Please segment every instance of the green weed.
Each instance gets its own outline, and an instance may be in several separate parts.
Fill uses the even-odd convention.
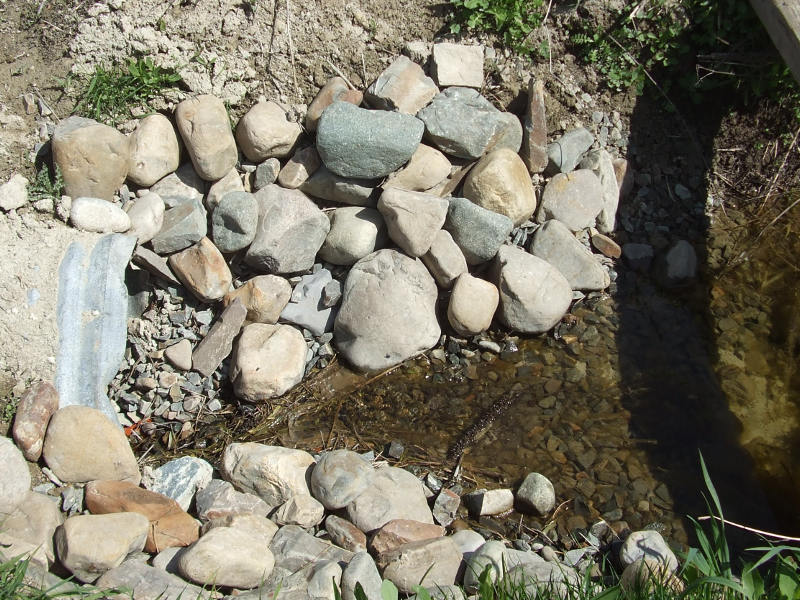
[[[2,421],[7,423],[11,422],[16,412],[18,404],[18,400],[9,398],[6,399],[6,403],[3,407],[2,414]]]
[[[493,32],[499,34],[507,45],[518,51],[528,53],[533,50],[528,42],[529,34],[537,27],[541,25],[545,12],[544,0],[449,0],[454,10],[451,16],[450,31],[457,34],[464,28],[474,31]]]
[[[64,192],[64,181],[60,169],[55,165],[52,177],[48,168],[46,165],[42,165],[36,175],[34,181],[30,184],[28,189],[29,197],[34,201],[48,198],[59,199]]]
[[[45,590],[39,589],[25,582],[25,576],[30,560],[19,557],[14,557],[5,561],[0,553],[0,600],[54,600],[62,598],[75,597],[85,600],[99,600],[120,592],[116,590],[108,590],[100,591],[87,586],[79,587],[71,581],[65,581]]]

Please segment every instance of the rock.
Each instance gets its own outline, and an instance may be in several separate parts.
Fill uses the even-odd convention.
[[[465,45],[446,42],[442,42],[433,44],[432,59],[432,72],[440,87],[459,86],[474,88],[481,88],[483,84],[483,74],[484,52],[483,46],[475,45]]]
[[[597,250],[607,257],[616,259],[621,257],[622,253],[622,249],[614,240],[607,236],[596,232],[591,234],[591,242],[595,249]]]
[[[417,585],[432,586],[452,585],[457,581],[462,561],[462,555],[450,538],[443,537],[430,540],[408,543],[378,557],[378,566],[382,567],[383,577],[393,582],[401,592],[411,593]]]
[[[429,523],[425,523],[404,519],[395,519],[387,523],[374,533],[370,541],[370,551],[377,556],[395,549],[404,544],[437,538],[444,536],[445,531],[442,526]]]
[[[203,591],[200,587],[190,584],[177,576],[155,567],[151,567],[141,560],[130,559],[125,561],[117,567],[105,572],[95,583],[95,587],[101,590],[122,589],[130,590],[132,599],[141,600],[180,600],[208,598],[212,597],[211,593]]]
[[[447,214],[448,204],[446,200],[430,194],[390,188],[383,191],[378,203],[378,209],[385,220],[390,238],[396,243],[408,254],[413,257],[421,256],[429,250],[437,231],[441,229]]]
[[[694,279],[697,273],[697,255],[691,243],[685,240],[679,240],[674,243],[660,259],[658,265],[657,275],[662,284],[669,287],[675,287],[684,285]]]
[[[340,561],[346,563],[353,557],[352,553],[313,536],[296,525],[285,525],[278,530],[269,546],[275,558],[275,566],[293,571],[299,570],[308,564],[324,560]]]
[[[185,456],[172,460],[152,471],[147,488],[155,492],[175,500],[184,511],[189,511],[196,492],[207,486],[212,479],[213,469],[207,461],[191,456]]]
[[[506,148],[502,148],[490,152],[481,158],[466,177],[462,193],[464,197],[484,208],[511,218],[515,225],[519,225],[528,219],[536,209],[536,200],[531,179],[525,165],[516,153]]]
[[[335,77],[328,80],[320,90],[312,101],[308,108],[305,119],[306,130],[310,132],[315,132],[317,128],[318,122],[324,110],[334,102],[338,100],[351,103],[355,106],[359,106],[363,99],[363,92],[356,90],[351,90],[348,86],[347,82],[341,77]]]
[[[435,312],[437,293],[436,284],[421,262],[409,258],[394,250],[380,250],[358,261],[352,268],[345,283],[341,307],[335,322],[334,337],[338,348],[348,361],[359,370],[384,369],[431,348],[438,342],[440,331]]]
[[[191,357],[192,368],[204,377],[208,377],[213,374],[225,358],[230,354],[234,340],[239,334],[247,316],[247,311],[241,300],[235,299],[224,310],[204,338],[195,348]]]
[[[149,192],[134,201],[134,202],[127,210],[127,215],[130,221],[130,226],[128,234],[136,237],[139,244],[143,244],[153,239],[161,230],[163,225],[165,210],[165,206],[164,202],[158,194]]]
[[[476,265],[490,260],[496,255],[498,250],[513,229],[513,221],[508,217],[483,208],[464,198],[451,197],[449,201],[448,215],[444,226],[451,234],[454,241],[462,251],[468,265]]]
[[[326,518],[324,526],[332,542],[344,549],[353,552],[366,552],[367,544],[367,540],[366,536],[363,532],[350,522],[335,515],[330,515]]]
[[[212,217],[212,235],[216,246],[222,253],[232,253],[247,247],[251,244],[255,236],[258,216],[258,208],[257,203],[252,194],[245,192],[228,192],[213,210]]]
[[[424,191],[432,189],[442,182],[449,176],[451,168],[450,162],[444,154],[428,145],[420,144],[405,167],[390,175],[383,185],[384,189],[391,187],[412,191]]]
[[[180,285],[180,283],[169,268],[166,260],[143,246],[137,245],[131,259],[132,263],[163,281],[171,285]]]
[[[342,600],[356,600],[355,590],[356,584],[360,584],[365,594],[368,599],[373,599],[381,598],[382,579],[372,557],[366,551],[361,551],[355,554],[344,570],[341,579],[341,586]]]
[[[123,359],[127,342],[128,292],[125,282],[125,274],[136,240],[129,236],[113,234],[100,237],[88,257],[83,246],[76,241],[69,245],[59,267],[57,320],[59,332],[59,345],[56,367],[55,386],[58,391],[61,407],[75,404],[90,406],[99,410],[113,423],[117,423],[116,410],[107,397],[108,385],[116,374]]]
[[[573,568],[565,564],[556,562],[536,562],[518,566],[509,570],[498,584],[500,586],[509,586],[515,589],[524,590],[523,593],[528,597],[536,597],[545,594],[555,597],[568,598],[570,590],[574,590],[579,584],[581,577]]]
[[[557,219],[574,232],[593,225],[603,206],[603,193],[600,181],[592,171],[585,169],[580,169],[569,173],[562,173],[555,176],[549,181],[544,190],[539,212],[539,220]]]
[[[432,509],[432,513],[435,521],[444,527],[448,526],[455,520],[461,501],[459,495],[449,489],[443,488],[436,497]]]
[[[370,484],[373,473],[373,467],[354,452],[349,450],[336,450],[322,453],[311,475],[310,484],[313,496],[323,504],[325,508],[332,510],[343,508],[359,496]]]
[[[43,551],[47,562],[51,566],[55,561],[55,556],[53,540],[55,530],[63,521],[63,517],[59,509],[57,499],[36,492],[26,491],[23,500],[15,511],[9,515],[0,510],[0,524],[2,528],[2,536],[8,536],[39,548]],[[4,547],[3,552],[9,551]]]
[[[408,162],[421,140],[424,126],[416,117],[402,113],[383,111],[371,111],[358,108],[349,103],[338,101],[329,106],[323,113],[318,123],[317,136],[317,149],[323,162],[328,169],[337,175],[365,179],[384,177]]]
[[[527,476],[517,491],[516,496],[516,500],[521,509],[527,512],[540,515],[545,515],[555,508],[555,493],[553,485],[545,476],[535,472],[531,472]]]
[[[4,562],[9,561],[13,559],[18,561],[27,560],[25,572],[26,578],[30,577],[34,574],[38,575],[39,573],[49,575],[48,571],[50,564],[45,549],[41,546],[32,544],[16,538],[4,532],[0,532],[0,544],[2,544],[2,551],[0,555]],[[55,584],[64,581],[57,578]]]
[[[508,123],[498,110],[476,90],[463,87],[451,87],[436,95],[432,102],[418,113],[418,118],[425,123],[425,137],[443,152],[462,158],[474,160],[480,158],[502,135]]]
[[[428,252],[421,257],[423,262],[434,277],[438,285],[445,289],[452,287],[454,281],[462,274],[468,271],[467,263],[461,250],[447,231],[440,229],[436,233]]]
[[[650,530],[632,532],[624,541],[619,551],[620,563],[625,566],[632,564],[636,561],[644,558],[652,560],[666,566],[670,572],[675,572],[679,565],[678,560],[661,535],[658,531]]]
[[[614,168],[615,176],[619,190],[619,199],[624,200],[631,192],[635,182],[634,170],[630,164],[629,161],[623,158],[618,158],[611,161]]]
[[[300,187],[321,165],[321,160],[314,146],[310,146],[297,150],[292,157],[281,170],[277,178],[278,183],[283,187],[293,189]]]
[[[180,149],[177,134],[172,124],[166,116],[156,113],[145,117],[138,122],[136,128],[129,138],[128,179],[135,184],[142,187],[149,187],[176,170],[180,163]]]
[[[212,479],[206,486],[198,490],[195,498],[198,518],[202,521],[208,521],[223,518],[234,515],[250,514],[266,518],[271,509],[262,499],[253,494],[237,492],[229,482],[216,479]]]
[[[132,483],[116,481],[92,481],[85,487],[85,500],[86,506],[92,514],[129,513],[137,513],[147,517],[150,523],[144,548],[148,552],[157,552],[166,547],[180,547],[187,546],[197,540],[199,535],[199,524],[173,500],[159,493],[142,489]]]
[[[385,223],[380,213],[376,209],[357,207],[340,207],[329,213],[331,228],[318,254],[321,259],[327,262],[338,265],[351,265],[384,245],[386,237]]]
[[[204,201],[204,205],[209,211],[213,211],[219,204],[225,196],[231,193],[236,192],[244,193],[245,191],[241,177],[236,168],[232,168],[226,175],[217,181],[210,185],[208,192]]]
[[[602,189],[602,208],[597,218],[597,229],[604,233],[612,233],[616,227],[616,214],[620,197],[620,193],[616,178],[612,157],[606,150],[598,150],[590,153],[581,163],[581,168],[591,168],[600,181]]]
[[[522,144],[520,155],[530,173],[540,173],[545,170],[549,162],[547,148],[547,130],[546,113],[544,97],[544,81],[531,78],[529,86]]]
[[[202,585],[227,586],[244,589],[254,588],[264,581],[272,571],[274,564],[274,558],[266,542],[244,529],[233,527],[222,527],[212,529],[181,554],[178,563],[179,571],[184,578]]]
[[[122,430],[108,419],[100,411],[86,406],[74,405],[61,408],[53,414],[47,429],[43,449],[43,455],[46,463],[59,479],[65,482],[84,482],[100,479],[129,481],[137,485],[141,479],[136,459]]]
[[[192,367],[192,349],[191,342],[187,339],[183,339],[177,343],[167,347],[164,351],[164,358],[172,365],[176,368],[183,371],[189,371]]]
[[[609,274],[586,247],[580,243],[564,224],[556,220],[548,220],[534,233],[530,247],[530,253],[554,265],[567,280],[573,290],[602,290],[609,286],[610,282]]]
[[[120,565],[129,553],[141,551],[144,547],[149,525],[148,519],[142,514],[125,512],[121,513],[100,515],[79,515],[68,518],[55,532],[55,545],[60,562],[79,580],[86,583],[92,583],[105,572]]]
[[[373,532],[392,520],[399,519],[407,519],[427,523],[433,523],[432,515],[427,503],[421,482],[409,472],[396,467],[383,467],[375,470],[369,486],[346,507],[349,520],[365,533]]]
[[[29,181],[20,174],[16,174],[0,187],[0,209],[7,211],[15,210],[26,205],[28,201],[28,195],[27,188]]]
[[[472,554],[482,546],[486,540],[478,533],[471,529],[463,529],[455,532],[450,536],[461,552],[465,560],[468,560]]]
[[[311,495],[308,485],[315,462],[313,457],[305,451],[255,443],[233,443],[228,445],[224,452],[222,470],[223,476],[230,481],[240,490],[254,494],[260,497],[272,508],[279,506],[296,495]]]
[[[547,146],[548,162],[548,171],[555,173],[568,173],[574,170],[584,155],[594,143],[594,136],[586,129],[582,127],[568,131],[557,140]]]
[[[12,440],[4,436],[0,436],[0,462],[3,466],[0,476],[0,522],[5,515],[9,515],[19,508],[26,497],[31,485],[31,478],[26,461],[19,449],[15,446]]]
[[[624,568],[619,583],[620,587],[626,594],[637,595],[643,592],[650,596],[657,589],[667,589],[679,596],[685,589],[685,583],[665,565],[657,560],[650,558],[642,558],[635,561]]]
[[[439,91],[432,79],[426,76],[422,68],[405,56],[399,55],[393,61],[368,88],[365,95],[366,102],[373,108],[389,111],[396,111],[413,115],[429,103]]]
[[[337,280],[333,280],[328,282],[323,289],[322,300],[322,306],[327,307],[332,307],[338,305],[341,299],[342,293],[341,283]]]
[[[512,329],[526,333],[541,333],[555,326],[568,309],[572,298],[572,290],[568,282],[557,269],[545,261],[513,246],[502,246],[497,254],[494,267],[495,280],[500,293],[500,309],[498,315],[501,321]]]
[[[52,415],[58,409],[59,401],[58,391],[48,382],[41,382],[31,386],[22,397],[18,403],[12,430],[13,438],[17,446],[22,452],[26,460],[33,462],[37,462],[41,455],[44,438],[46,429]],[[0,513],[7,512],[0,507]],[[10,464],[5,461],[1,464]]]
[[[205,192],[206,183],[196,172],[190,161],[181,166],[174,172],[160,180],[150,188],[151,192],[159,195],[168,209],[183,203],[193,201],[197,203],[202,203]]]
[[[302,334],[296,329],[288,325],[274,325],[259,323],[253,323],[244,328],[234,350],[230,371],[230,376],[237,397],[250,402],[258,402],[282,395],[301,381],[305,371],[307,348]]]
[[[505,551],[506,549],[502,542],[493,540],[484,543],[471,553],[467,561],[465,570],[463,583],[465,591],[470,592],[475,592],[479,586],[479,577],[488,569],[488,581],[492,583],[496,582],[507,570],[504,564]]]
[[[258,191],[254,196],[259,206],[259,215],[255,238],[247,251],[245,262],[258,271],[269,273],[292,273],[309,269],[314,263],[316,254],[322,245],[330,229],[330,222],[323,212],[300,190],[288,190],[275,185],[270,185]]]
[[[251,322],[273,324],[277,322],[282,311],[291,297],[292,289],[288,281],[281,277],[273,275],[263,275],[252,278],[235,290],[227,293],[223,299],[223,305],[227,306],[237,298],[241,300],[247,310],[247,320]]]
[[[280,315],[280,320],[297,325],[308,330],[315,336],[319,336],[333,329],[336,312],[333,308],[322,307],[322,296],[324,288],[332,279],[332,273],[326,269],[321,269],[315,273],[302,276],[300,280],[295,286],[289,302]]]
[[[301,128],[299,124],[288,121],[285,109],[273,101],[262,102],[254,105],[240,120],[236,128],[236,139],[242,151],[248,159],[254,162],[261,162],[268,158],[282,158],[290,155],[301,133]]]
[[[506,149],[518,154],[522,145],[523,131],[523,127],[518,117],[512,113],[506,112],[500,112],[500,124],[497,135],[488,150],[495,150]]]
[[[131,227],[130,217],[117,205],[100,198],[79,197],[73,200],[70,215],[70,224],[79,230],[100,233],[125,232]]]
[[[164,214],[162,227],[159,232],[151,241],[152,249],[159,254],[170,254],[185,249],[198,242],[206,236],[207,230],[206,213],[200,203],[193,201],[187,201],[167,210]]]
[[[654,251],[652,246],[648,244],[638,243],[627,243],[622,246],[622,253],[626,261],[634,270],[642,272],[648,272],[654,256]]]
[[[222,254],[209,238],[203,237],[198,243],[169,257],[168,262],[169,266],[186,288],[200,300],[207,302],[222,298],[229,290],[232,283],[232,275]]]
[[[129,142],[127,137],[113,128],[90,119],[72,116],[60,122],[56,128],[51,141],[54,165],[60,170],[64,181],[65,194],[73,198],[90,197],[111,201],[115,193],[123,183],[128,173],[129,155]]]
[[[468,273],[463,273],[456,281],[448,305],[447,314],[449,323],[458,334],[464,336],[472,336],[488,329],[491,323],[499,302],[499,292],[494,285],[484,280],[474,277]]]
[[[357,206],[374,206],[376,202],[376,180],[341,177],[333,173],[322,165],[314,174],[300,186],[301,190],[310,195],[324,200]]]
[[[278,508],[273,517],[279,525],[296,525],[308,529],[314,527],[323,521],[325,509],[323,505],[314,498],[310,496],[302,495],[297,495],[292,497]]]
[[[236,527],[244,529],[254,534],[268,544],[272,541],[279,528],[274,522],[265,517],[252,514],[232,514],[209,521],[202,528],[203,535],[215,527]]]
[[[200,95],[180,102],[175,110],[176,124],[196,172],[203,180],[214,181],[221,179],[235,166],[238,159],[236,143],[232,134],[228,115],[223,102],[217,97],[210,95]]]
[[[339,590],[341,581],[342,569],[336,561],[324,560],[315,563],[311,570],[311,576],[308,583],[307,589],[308,597],[313,600],[334,600],[339,594],[334,592],[334,589]]]
[[[257,191],[266,186],[267,185],[275,183],[279,174],[281,166],[280,161],[276,158],[269,158],[258,165],[254,174],[252,186],[253,191]]]
[[[171,574],[178,574],[178,560],[180,555],[184,549],[177,547],[173,547],[171,548],[167,548],[152,558],[151,563],[153,567]],[[136,561],[142,564],[141,561]]]
[[[512,490],[503,488],[504,489],[478,490],[464,496],[464,502],[470,512],[473,516],[496,515],[505,513],[513,509],[514,497]]]

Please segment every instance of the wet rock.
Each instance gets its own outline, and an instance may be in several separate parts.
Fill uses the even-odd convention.
[[[433,44],[432,59],[432,73],[441,87],[460,86],[474,88],[481,88],[483,84],[483,73],[484,51],[483,46],[455,44],[448,42],[442,42]]]
[[[412,191],[425,191],[433,188],[442,182],[449,176],[451,168],[450,162],[444,154],[428,145],[420,144],[407,164],[401,169],[390,175],[383,185],[384,189],[391,187]]]
[[[363,99],[363,93],[358,90],[351,90],[348,86],[347,82],[341,77],[335,77],[328,80],[320,90],[312,101],[308,108],[305,119],[306,129],[310,132],[315,132],[317,128],[318,122],[324,110],[334,102],[338,100],[351,103],[355,106],[359,106]]]
[[[556,175],[549,181],[544,190],[538,217],[540,221],[551,219],[556,219],[562,222],[573,232],[593,226],[595,219],[602,209],[603,205],[603,193],[600,181],[592,171],[585,169],[581,169],[569,173]]]
[[[222,298],[230,289],[232,281],[232,275],[223,256],[217,247],[207,238],[203,237],[198,243],[171,256],[168,260],[169,266],[184,286],[200,300],[207,302]]]
[[[619,187],[617,183],[615,172],[611,155],[605,150],[598,150],[590,153],[581,163],[581,168],[591,168],[600,181],[602,189],[602,208],[597,218],[597,229],[604,233],[609,233],[614,231],[616,227],[616,216],[620,195]]]
[[[62,565],[66,568],[79,580],[86,583],[93,583],[100,575],[113,568],[119,566],[129,553],[141,551],[144,547],[149,525],[148,519],[140,513],[121,513],[101,515],[81,515],[70,517],[55,531],[55,544],[58,557]]]
[[[164,202],[158,194],[149,192],[134,201],[134,202],[127,210],[127,214],[130,220],[130,227],[128,234],[136,237],[139,244],[143,244],[153,239],[162,229],[165,211],[165,206]]]
[[[313,497],[304,495],[297,495],[292,497],[278,508],[273,517],[276,522],[280,525],[296,525],[308,529],[314,527],[323,521],[325,509],[324,506]]]
[[[358,108],[347,102],[335,102],[323,112],[318,124],[317,137],[317,149],[326,167],[339,176],[366,179],[384,177],[408,162],[421,140],[424,126],[416,117],[402,113],[383,111],[371,111]]]
[[[374,251],[385,244],[386,236],[385,223],[380,213],[376,209],[357,207],[341,207],[329,213],[331,228],[319,252],[319,256],[322,260],[338,265],[351,265]]]
[[[694,279],[697,273],[697,255],[691,243],[685,240],[679,240],[670,247],[659,261],[657,273],[662,284],[671,287],[684,285]]]
[[[177,564],[182,577],[201,585],[227,586],[244,589],[254,588],[264,581],[272,571],[274,563],[273,555],[264,541],[243,528],[220,527],[211,530],[181,554]]]
[[[549,162],[547,150],[547,130],[546,113],[544,97],[544,81],[531,78],[528,91],[528,102],[526,108],[523,139],[520,154],[530,173],[540,173],[545,170]]]
[[[51,141],[54,163],[60,171],[64,180],[65,194],[73,198],[90,197],[111,201],[115,193],[124,182],[128,173],[129,147],[128,137],[113,128],[83,117],[72,116],[60,122],[56,128]]]
[[[271,507],[277,507],[296,495],[311,495],[308,485],[315,459],[305,451],[255,443],[232,443],[226,449],[223,456],[222,474],[240,490],[255,494],[261,498]]]
[[[192,368],[192,350],[191,341],[184,339],[179,342],[168,347],[164,351],[164,358],[171,364],[178,369],[186,372]]]
[[[224,253],[233,253],[250,245],[255,236],[258,217],[258,207],[253,195],[246,192],[228,192],[212,212],[212,235],[216,246]]]
[[[499,302],[499,293],[496,287],[489,282],[472,276],[468,273],[463,273],[456,281],[448,305],[447,314],[449,323],[459,335],[468,336],[475,335],[489,328]]]
[[[267,185],[275,183],[280,171],[280,161],[276,158],[271,158],[266,160],[258,165],[254,174],[252,186],[253,191],[257,191],[266,186]]]
[[[452,585],[457,581],[463,556],[451,539],[444,537],[435,539],[409,543],[399,547],[378,557],[378,566],[382,567],[383,577],[393,582],[401,592],[411,593],[417,585],[430,586]]]
[[[310,195],[324,200],[357,206],[374,206],[376,201],[376,184],[375,180],[340,177],[322,166],[307,180],[300,186],[301,190]]]
[[[73,200],[70,215],[70,224],[78,230],[100,233],[125,232],[130,228],[131,222],[127,214],[117,205],[103,199],[88,197],[78,197]]]
[[[514,330],[526,333],[541,333],[555,326],[568,309],[572,298],[572,290],[568,282],[557,269],[545,261],[513,246],[502,246],[499,251],[495,260],[494,273],[500,293],[500,308],[498,315],[501,321]]]
[[[64,407],[54,413],[47,428],[43,449],[43,457],[48,466],[62,482],[84,482],[101,479],[129,481],[137,485],[141,479],[136,459],[121,428],[112,422],[101,412],[87,406],[74,405]]]
[[[392,62],[367,89],[365,96],[366,101],[372,108],[415,115],[418,111],[428,104],[439,91],[432,79],[426,76],[422,68],[405,56],[399,55]]]
[[[211,95],[200,95],[180,102],[175,111],[176,124],[196,172],[203,180],[216,181],[226,175],[236,164],[238,157],[236,145],[230,126],[227,112],[223,103],[219,98]]]
[[[319,336],[328,331],[332,331],[336,312],[333,308],[327,308],[322,305],[322,298],[324,287],[333,279],[330,271],[326,269],[321,269],[315,273],[303,276],[295,286],[289,302],[280,315],[281,320],[297,325],[310,331],[315,336]]]
[[[256,235],[245,256],[245,262],[256,270],[267,273],[291,273],[309,269],[314,263],[315,257],[330,229],[330,222],[321,210],[304,194],[297,190],[288,190],[275,185],[270,185],[260,190],[254,195],[259,206],[259,214]]]
[[[308,597],[313,600],[334,600],[338,594],[335,594],[334,587],[338,590],[341,583],[342,569],[336,561],[324,560],[315,563],[311,569],[311,576],[309,580],[307,589]]]
[[[213,478],[207,485],[197,491],[195,499],[198,518],[204,521],[223,518],[234,515],[250,514],[266,518],[271,509],[263,500],[254,494],[237,492],[229,482]]]
[[[292,525],[286,525],[277,532],[269,546],[275,558],[275,566],[293,571],[299,570],[309,564],[323,560],[341,561],[347,563],[354,557],[352,553],[313,536],[298,526]]]
[[[412,192],[404,190],[389,188],[382,193],[377,206],[386,223],[389,237],[409,255],[413,257],[420,257],[429,250],[437,231],[441,229],[447,215],[448,201],[433,195],[420,192]]]
[[[423,523],[406,519],[395,519],[385,524],[374,533],[370,541],[370,550],[376,556],[395,549],[404,544],[443,537],[445,533],[444,527],[430,523]]]
[[[168,462],[152,471],[147,488],[155,492],[171,498],[176,501],[183,510],[189,511],[196,492],[207,486],[212,480],[213,469],[209,463],[202,459],[190,456],[184,456]]]
[[[64,521],[56,499],[36,492],[26,491],[23,500],[13,512],[9,515],[0,509],[0,524],[2,528],[2,534],[27,543],[41,549],[44,553],[49,564],[55,563],[55,556],[53,540],[55,530]],[[4,462],[4,467],[10,463]],[[8,552],[7,547],[2,552]]]
[[[350,522],[335,515],[329,515],[325,521],[325,528],[332,542],[346,550],[357,553],[366,551],[367,545],[367,540],[366,536],[363,532]]]
[[[241,330],[246,318],[247,311],[242,302],[236,299],[227,306],[204,338],[194,349],[191,360],[193,369],[205,377],[210,376],[230,353],[233,345],[234,340]]]
[[[584,245],[580,243],[565,225],[556,220],[548,220],[534,234],[530,247],[531,254],[543,259],[555,266],[568,281],[573,290],[603,290],[611,283],[607,272]]]
[[[658,531],[650,530],[632,532],[624,541],[619,551],[621,565],[627,566],[642,558],[650,559],[666,566],[671,572],[675,572],[679,565],[678,560],[661,535]]]
[[[145,117],[138,122],[136,128],[129,138],[128,180],[139,186],[149,187],[176,170],[179,166],[180,150],[177,134],[170,120],[162,114],[156,113]]]
[[[513,509],[514,497],[512,490],[508,489],[494,489],[490,490],[478,490],[464,496],[464,502],[471,514],[475,516],[494,515],[502,514]]]
[[[272,275],[265,275],[252,278],[235,290],[227,293],[223,299],[223,305],[227,306],[237,298],[241,300],[247,310],[247,320],[251,322],[272,324],[276,323],[282,311],[290,299],[292,291],[291,286],[287,280],[281,277]]]
[[[151,241],[152,249],[158,254],[170,254],[184,249],[198,242],[205,237],[207,230],[206,212],[198,201],[187,201],[167,210],[164,214],[162,226],[159,232]]]
[[[16,174],[0,187],[0,209],[7,211],[15,210],[26,205],[28,201],[28,195],[27,188],[29,181],[20,174]]]
[[[196,172],[192,164],[188,162],[181,166],[174,172],[160,180],[151,187],[150,191],[159,195],[168,209],[183,203],[191,201],[201,204],[205,193],[205,182]]]
[[[535,472],[531,472],[527,476],[517,491],[516,496],[516,500],[522,510],[536,514],[545,515],[555,508],[555,493],[553,485],[545,476]]]
[[[622,246],[622,253],[626,261],[634,270],[642,272],[648,272],[654,256],[654,251],[652,246],[648,244],[638,243],[627,243]]]
[[[343,600],[356,600],[355,592],[356,584],[360,584],[367,598],[381,598],[381,593],[382,579],[373,559],[366,551],[361,551],[355,554],[343,571],[341,582],[341,591]]]
[[[168,573],[161,569],[149,566],[145,562],[134,558],[125,561],[117,567],[105,572],[94,584],[99,590],[124,589],[131,591],[131,597],[140,600],[165,600],[198,599],[212,597],[211,593],[203,591],[200,587],[190,584],[174,574]]]
[[[296,329],[288,325],[274,325],[259,323],[253,323],[244,328],[234,350],[231,366],[230,375],[236,395],[240,398],[249,402],[258,402],[282,395],[301,381],[305,371],[307,348],[302,334]]]
[[[342,303],[335,324],[334,335],[338,348],[351,364],[360,370],[369,370],[387,368],[434,346],[438,341],[440,331],[435,312],[435,305],[438,292],[434,281],[421,262],[409,258],[394,250],[379,250],[356,263],[351,270],[345,283]]]
[[[12,435],[17,446],[22,452],[26,460],[33,462],[37,462],[41,454],[46,429],[52,415],[58,408],[59,402],[58,391],[48,382],[41,382],[33,385],[29,388],[19,401],[12,429]],[[0,512],[5,512],[1,508]]]
[[[26,461],[19,449],[15,446],[12,440],[0,435],[0,462],[3,466],[0,476],[0,518],[13,513],[25,499],[31,484],[31,478]]]
[[[454,241],[450,233],[440,229],[436,233],[430,248],[427,253],[421,257],[423,262],[434,277],[438,285],[445,289],[452,287],[454,281],[462,274],[468,271],[467,264],[462,251]]]
[[[591,242],[595,249],[602,253],[605,256],[611,258],[620,258],[622,254],[622,249],[614,240],[607,236],[600,233],[593,233],[591,236]]]
[[[568,173],[574,170],[584,155],[592,145],[594,141],[593,135],[586,129],[582,127],[568,131],[557,140],[547,146],[547,152],[549,161],[548,170],[554,173]]]
[[[356,453],[349,450],[334,450],[322,454],[317,463],[311,475],[310,484],[313,496],[323,504],[325,508],[333,510],[345,507],[362,493],[369,486],[373,473],[373,468]]]
[[[277,182],[283,187],[293,189],[300,187],[321,165],[321,160],[314,146],[309,146],[296,151],[292,157],[281,170],[277,178]]]
[[[466,260],[469,265],[476,265],[491,260],[506,239],[513,228],[513,221],[508,217],[483,208],[464,198],[449,198],[448,215],[444,226],[451,234],[454,241],[462,251]]]

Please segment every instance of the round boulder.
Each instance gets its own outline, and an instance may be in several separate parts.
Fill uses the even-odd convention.
[[[497,213],[509,216],[516,227],[526,221],[536,209],[536,199],[531,179],[526,166],[517,153],[507,148],[501,148],[488,153],[482,157],[466,177],[463,188],[463,196],[482,207]]]
[[[555,494],[554,487],[548,478],[541,474],[534,472],[530,472],[526,477],[517,492],[516,499],[521,509],[527,512],[533,512],[540,515],[544,515],[550,512],[555,506]]]
[[[128,179],[138,186],[149,187],[179,167],[180,151],[177,134],[169,119],[162,114],[156,113],[139,120],[136,130],[129,136],[130,152],[128,167]]]
[[[226,175],[235,165],[238,159],[238,155],[227,112],[222,101],[213,95],[201,95],[182,101],[177,107],[175,113],[177,126],[196,171],[201,178],[208,181],[216,181]]]
[[[281,158],[290,155],[301,132],[300,124],[288,121],[285,109],[276,103],[271,101],[256,103],[240,120],[236,128],[236,139],[242,151],[248,159],[254,162],[261,162],[271,157]]]
[[[0,518],[11,514],[18,508],[25,498],[31,485],[31,478],[26,461],[21,452],[14,444],[13,440],[0,435],[0,464],[4,465],[0,473]]]
[[[311,488],[313,496],[319,500],[326,508],[332,510],[344,507],[361,494],[368,485],[374,471],[370,464],[353,451],[347,450],[334,450],[323,454],[318,461],[311,477]]]

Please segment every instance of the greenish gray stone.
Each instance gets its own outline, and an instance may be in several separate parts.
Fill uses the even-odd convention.
[[[222,199],[212,213],[212,233],[214,243],[222,253],[232,253],[250,245],[255,236],[258,217],[258,208],[257,203],[252,194],[245,192],[228,192]]]
[[[196,243],[206,236],[207,228],[206,211],[197,200],[189,200],[170,209],[165,212],[161,230],[151,241],[152,249],[158,254],[170,254],[184,249]]]
[[[551,173],[565,173],[573,171],[594,142],[594,136],[586,129],[581,127],[567,132],[557,140],[548,145],[547,150],[549,162],[547,170]]]
[[[312,196],[325,200],[356,206],[363,206],[374,207],[377,200],[377,194],[376,189],[377,181],[364,179],[341,177],[333,173],[323,166],[318,169],[315,173],[300,186],[300,190]]]
[[[449,232],[455,242],[462,251],[468,264],[473,265],[479,264],[492,259],[513,228],[513,221],[508,217],[483,208],[464,198],[449,198],[448,214],[444,227]]]

